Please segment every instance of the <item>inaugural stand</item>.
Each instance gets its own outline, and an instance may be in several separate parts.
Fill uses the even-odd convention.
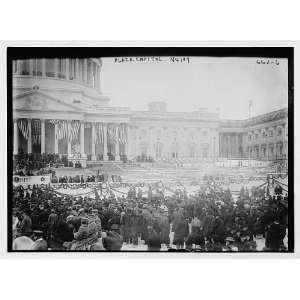
[[[70,153],[72,154],[68,154],[68,164],[70,167],[70,163],[71,161],[74,167],[75,167],[76,164],[80,163],[80,164],[82,168],[86,168],[87,166],[87,154],[75,153]]]

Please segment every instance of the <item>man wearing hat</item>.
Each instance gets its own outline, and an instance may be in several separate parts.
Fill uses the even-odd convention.
[[[98,209],[91,209],[91,213],[89,214],[88,218],[90,222],[95,222],[97,229],[97,231],[100,238],[101,236],[101,232],[102,230],[101,225],[101,221],[98,215]]]
[[[22,212],[22,218],[21,223],[19,229],[20,234],[21,236],[25,236],[30,237],[32,233],[32,222],[30,217],[29,216],[29,210],[27,210]]]
[[[34,230],[36,231],[33,231],[33,237],[34,243],[31,249],[31,250],[40,251],[47,251],[48,249],[48,245],[46,241],[43,237],[43,231],[38,230]]]
[[[111,227],[110,231],[108,231],[107,236],[102,239],[103,244],[104,248],[108,251],[120,251],[122,247],[123,243],[123,239],[121,235],[119,233],[119,227],[115,224],[114,223]]]
[[[54,209],[51,209],[51,212],[48,218],[48,223],[50,236],[51,235],[53,234],[53,230],[54,226],[58,219],[58,215],[56,214]]]

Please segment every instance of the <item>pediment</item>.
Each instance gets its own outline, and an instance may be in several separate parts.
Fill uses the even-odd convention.
[[[80,109],[75,106],[65,102],[59,99],[49,95],[43,93],[39,91],[32,91],[18,95],[13,98],[13,109],[23,110],[27,110],[60,111],[65,111],[63,112],[70,111],[80,111]]]

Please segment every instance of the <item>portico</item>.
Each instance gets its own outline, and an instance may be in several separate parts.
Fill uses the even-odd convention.
[[[83,156],[87,154],[90,160],[120,160],[120,156],[128,156],[130,152],[129,140],[130,128],[127,124],[122,123],[86,122],[84,120],[56,119],[18,118],[14,118],[14,146],[13,144],[14,154],[21,153],[43,153],[65,154],[79,154]],[[84,149],[87,142],[90,146]],[[47,145],[46,142],[46,135],[47,137]]]

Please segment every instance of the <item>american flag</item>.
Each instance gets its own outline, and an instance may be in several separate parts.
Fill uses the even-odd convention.
[[[61,122],[61,120],[56,124],[58,125],[57,128],[57,134],[56,138],[60,140],[63,139],[67,139],[68,135],[68,125],[66,121],[62,120]]]
[[[39,119],[34,119],[36,120],[32,120],[32,136],[33,144],[40,144],[41,142],[41,123]]]
[[[78,139],[78,134],[80,126],[80,122],[78,121],[72,121],[71,124],[71,129],[69,135],[69,140],[70,142]]]
[[[29,130],[28,121],[25,119],[19,119],[18,122],[18,126],[24,138],[27,140],[29,136]]]
[[[103,123],[96,123],[96,139],[95,144],[104,144],[104,128]]]
[[[123,144],[125,144],[127,140],[126,131],[126,124],[121,124],[119,127],[119,131],[118,129],[119,135],[119,141]]]
[[[107,128],[108,140],[111,143],[115,143],[116,141],[116,128],[114,124],[109,124]]]

